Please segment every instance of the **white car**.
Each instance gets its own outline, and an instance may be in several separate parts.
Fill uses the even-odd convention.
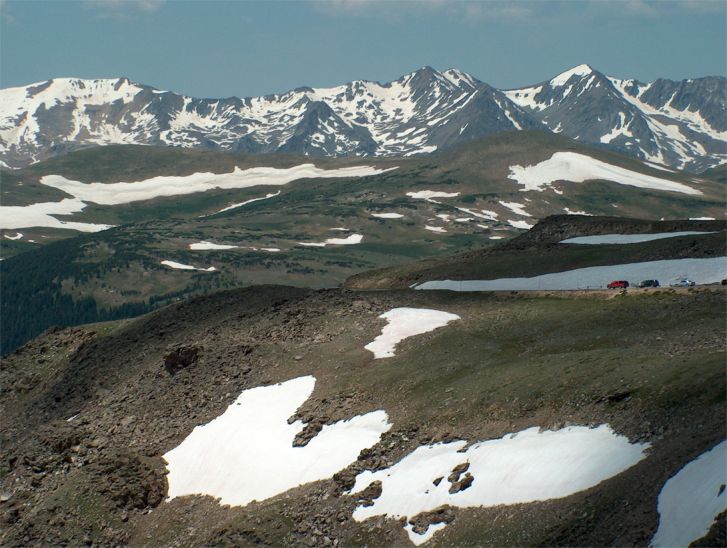
[[[687,287],[696,286],[695,282],[687,278],[683,278],[672,284],[671,283],[671,287]]]

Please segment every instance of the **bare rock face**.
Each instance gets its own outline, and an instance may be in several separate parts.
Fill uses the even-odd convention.
[[[191,345],[180,345],[169,352],[164,359],[164,367],[166,371],[173,375],[196,362],[198,358],[201,349],[197,346]]]
[[[449,489],[449,493],[452,494],[465,490],[470,487],[474,480],[474,476],[467,472],[471,463],[465,462],[454,467],[447,480],[452,484]]]
[[[166,480],[158,462],[152,458],[146,458],[130,450],[109,450],[101,452],[98,460],[89,465],[89,471],[99,478],[98,490],[110,498],[120,509],[142,509],[158,506],[164,498],[166,491]]]
[[[457,481],[453,482],[449,489],[449,493],[452,494],[468,489],[472,484],[474,480],[474,475],[473,477],[468,471],[462,478]]]
[[[455,517],[454,511],[449,506],[443,506],[429,512],[423,512],[411,518],[408,523],[412,525],[412,531],[418,534],[424,534],[432,524],[443,523],[449,524],[454,521]]]
[[[448,480],[452,483],[456,482],[463,473],[469,469],[470,463],[466,462],[457,465],[453,468],[451,473],[448,477]]]
[[[383,490],[381,481],[378,480],[373,482],[359,493],[358,499],[362,506],[366,507],[373,506],[374,500],[380,497]]]
[[[316,419],[306,424],[302,430],[295,436],[293,443],[293,447],[302,447],[307,445],[322,429],[325,423],[326,425],[325,419]]]

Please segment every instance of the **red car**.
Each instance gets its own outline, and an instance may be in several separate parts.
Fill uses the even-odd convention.
[[[624,280],[617,280],[610,282],[607,286],[607,288],[612,289],[625,289],[629,287],[629,282]]]

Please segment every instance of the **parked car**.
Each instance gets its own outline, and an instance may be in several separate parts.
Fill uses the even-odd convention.
[[[637,285],[641,288],[655,288],[660,287],[659,280],[655,280],[651,279],[653,280],[643,280]]]
[[[629,287],[629,282],[624,280],[615,280],[606,285],[608,289],[625,289]]]
[[[671,287],[687,287],[696,286],[695,282],[687,278],[683,278],[672,284],[671,283]]]

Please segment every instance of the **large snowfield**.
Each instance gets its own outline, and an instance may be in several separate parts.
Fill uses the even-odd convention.
[[[680,232],[655,233],[647,234],[608,234],[576,237],[570,238],[560,241],[560,243],[565,244],[599,245],[604,244],[630,244],[682,236],[711,234],[715,232],[695,231],[684,231]]]
[[[391,357],[395,355],[395,348],[398,343],[407,338],[435,330],[446,325],[452,321],[462,319],[458,315],[442,311],[427,309],[421,309],[404,307],[392,309],[378,317],[387,321],[387,325],[383,328],[381,334],[364,347],[373,353],[375,359]]]
[[[685,466],[675,475],[666,482],[658,497],[659,527],[651,543],[653,547],[685,548],[693,542],[707,534],[717,515],[727,509],[727,492],[725,488],[727,481],[727,441],[723,441]]]
[[[380,174],[397,168],[383,169],[367,166],[359,166],[326,170],[311,164],[302,164],[288,168],[257,167],[245,169],[235,168],[232,173],[196,173],[186,176],[159,176],[136,182],[98,183],[85,183],[70,180],[58,175],[48,175],[41,178],[41,184],[58,189],[84,201],[104,205],[115,205],[163,197],[191,194],[216,189],[239,189],[257,186],[281,186],[299,179],[305,179],[362,177]]]
[[[186,176],[160,176],[136,182],[98,183],[85,183],[71,180],[59,175],[46,175],[39,180],[42,184],[62,191],[74,197],[55,202],[37,203],[25,206],[0,206],[0,229],[14,229],[34,227],[46,227],[72,229],[87,232],[102,231],[112,226],[108,225],[61,221],[53,215],[69,215],[81,212],[88,202],[103,205],[116,205],[157,198],[191,194],[216,189],[239,189],[257,186],[280,186],[296,180],[307,178],[329,178],[364,177],[378,174],[398,168],[381,169],[365,166],[331,169],[318,168],[312,164],[302,164],[288,168],[259,167],[246,169],[237,168],[231,173],[216,174],[210,173],[196,173]],[[227,211],[252,202],[273,197],[276,193],[229,206],[215,213]]]
[[[261,501],[303,484],[332,477],[337,472],[355,461],[361,450],[373,446],[391,426],[386,412],[379,410],[326,426],[304,447],[293,447],[294,438],[305,426],[300,420],[289,424],[288,420],[313,392],[316,380],[311,376],[304,376],[275,385],[257,387],[243,391],[224,413],[207,424],[197,427],[176,447],[163,455],[168,467],[169,499],[186,495],[208,495],[219,499],[222,504],[242,506],[254,500]]]
[[[555,152],[551,158],[534,165],[526,166],[517,165],[511,166],[508,178],[523,186],[522,191],[543,191],[557,181],[567,181],[580,183],[590,180],[605,180],[624,185],[656,190],[676,192],[693,195],[702,195],[701,191],[677,182],[633,171],[598,160],[589,156],[573,152]]]
[[[698,259],[693,258],[655,261],[591,267],[546,274],[528,278],[502,278],[490,280],[439,280],[429,281],[416,285],[413,289],[428,290],[476,291],[529,290],[569,290],[605,288],[607,284],[614,280],[628,280],[632,285],[646,279],[657,279],[664,286],[686,277],[698,284],[716,283],[727,277],[727,256]]]
[[[37,203],[26,206],[0,206],[0,229],[14,229],[36,227],[61,228],[77,230],[83,232],[95,232],[105,230],[112,227],[112,225],[65,221],[57,219],[55,215],[65,216],[80,212],[84,209],[86,204],[77,198],[68,198],[57,202],[45,202]]]
[[[605,424],[595,428],[576,426],[554,431],[543,431],[535,427],[497,439],[476,443],[467,448],[466,440],[420,447],[389,468],[374,472],[365,471],[358,475],[351,494],[359,493],[374,481],[382,482],[382,494],[369,506],[358,506],[353,513],[354,520],[362,521],[372,517],[385,515],[390,518],[409,518],[444,505],[456,507],[477,507],[524,503],[565,497],[593,486],[629,468],[644,458],[648,443],[632,444]],[[457,465],[469,463],[469,467],[459,478],[469,474],[474,478],[469,488],[450,494],[453,483],[447,479]],[[421,536],[407,526],[410,539],[417,545],[431,538],[430,530]]]

